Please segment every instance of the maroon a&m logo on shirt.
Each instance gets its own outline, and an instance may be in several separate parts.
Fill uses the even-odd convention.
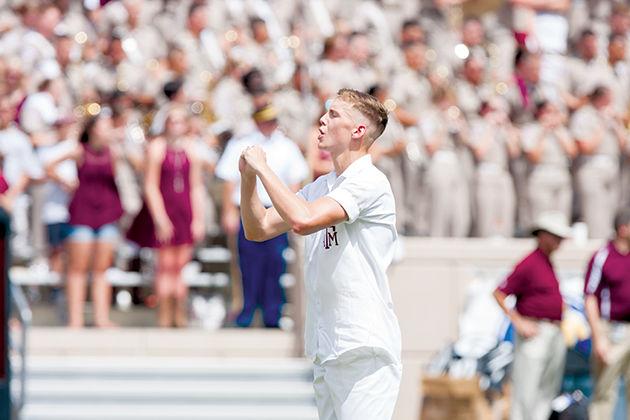
[[[330,249],[332,245],[338,246],[337,232],[335,226],[331,226],[326,228],[324,234],[324,239],[323,244],[325,249]]]

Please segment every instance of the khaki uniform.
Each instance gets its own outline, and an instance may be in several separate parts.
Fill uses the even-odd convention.
[[[455,90],[457,98],[458,107],[463,111],[468,120],[472,120],[477,118],[478,112],[483,101],[488,101],[493,95],[493,87],[489,84],[483,83],[480,85],[474,85],[466,80],[462,79],[455,82]]]
[[[562,376],[566,355],[566,349],[562,333],[558,325],[550,322],[538,321],[538,334],[526,340],[516,333],[515,338],[515,349],[512,376],[520,379],[513,381],[513,402],[510,420],[547,420],[551,411],[551,401],[556,398],[562,382]]]
[[[587,104],[574,114],[571,121],[571,132],[576,140],[591,141],[602,129],[604,134],[602,142],[592,155],[584,155],[579,157],[577,173],[577,185],[581,210],[581,216],[588,226],[590,238],[606,238],[612,233],[613,219],[619,205],[619,190],[620,186],[619,173],[619,163],[620,153],[618,141],[610,126],[593,106]]]
[[[204,97],[196,98],[202,100],[207,98],[208,87],[213,78],[218,76],[225,65],[225,57],[220,45],[220,39],[218,34],[211,30],[205,29],[198,38],[187,30],[180,33],[171,40],[185,51],[190,67],[191,81],[196,86],[192,89],[196,92],[205,92]]]
[[[616,112],[624,116],[629,112],[630,98],[630,68],[625,60],[624,62],[616,62],[614,65],[608,64],[604,70],[602,76],[604,85],[610,88],[613,95],[613,105]]]
[[[474,145],[483,141],[485,136],[492,135],[492,143],[482,158],[478,159],[475,172],[476,233],[482,237],[489,237],[496,236],[511,237],[514,233],[516,206],[516,200],[513,181],[509,171],[509,155],[507,146],[508,136],[504,129],[498,129],[483,119],[477,119],[471,122],[471,141]]]
[[[601,320],[603,332],[609,340],[611,344],[609,355],[610,359],[608,364],[604,366],[597,358],[593,358],[594,384],[594,391],[593,400],[589,407],[589,415],[591,420],[604,420],[613,419],[615,410],[618,392],[618,382],[620,375],[625,381],[627,385],[630,381],[630,360],[628,356],[630,353],[630,327],[629,323],[610,322]],[[630,387],[626,386],[626,399],[630,401]]]
[[[420,127],[414,126],[405,129],[408,140],[407,155],[403,165],[404,174],[405,190],[412,193],[407,193],[405,206],[408,210],[406,230],[411,234],[426,234],[429,230],[429,207],[426,175],[428,160],[423,137]],[[390,87],[390,96],[398,106],[418,117],[421,123],[427,116],[427,111],[431,105],[431,85],[425,76],[405,66],[395,74]]]
[[[375,164],[387,177],[390,183],[396,204],[396,227],[399,232],[403,232],[408,216],[407,207],[405,201],[406,195],[414,196],[418,199],[414,190],[405,190],[403,167],[407,158],[405,153],[394,157],[386,156],[382,156],[377,160],[375,160]],[[384,132],[376,141],[379,147],[386,149],[391,148],[397,141],[405,141],[405,131],[400,123],[392,113],[390,113],[388,123]]]
[[[427,113],[421,124],[423,135],[427,144],[437,141],[441,141],[441,145],[430,158],[426,176],[426,183],[429,206],[429,232],[431,237],[463,237],[468,236],[471,222],[470,205],[470,198],[464,171],[458,152],[459,146],[458,134],[448,132],[449,124],[444,114],[434,110]]]
[[[607,64],[605,60],[601,58],[597,58],[587,61],[579,57],[569,57],[567,60],[567,76],[565,89],[575,96],[582,97],[590,94],[597,85],[603,83],[603,78],[606,72]]]
[[[541,213],[554,210],[562,212],[570,221],[572,205],[572,191],[570,169],[570,160],[560,144],[556,132],[550,132],[545,137],[542,155],[538,163],[529,163],[527,194],[530,212],[530,220],[536,220]],[[521,137],[524,151],[528,152],[536,147],[544,128],[536,122],[527,125],[523,128]],[[558,130],[567,131],[564,127],[556,129]]]
[[[233,131],[236,136],[247,134],[255,128],[252,118],[253,106],[251,98],[246,94],[240,82],[231,77],[226,77],[219,82],[212,93],[212,103],[217,119],[227,124]]]
[[[390,93],[391,98],[401,107],[422,119],[425,112],[431,105],[431,85],[425,76],[407,67],[405,67],[396,74],[391,82]]]
[[[560,96],[558,90],[553,86],[541,83],[533,86],[527,86],[528,94],[527,99],[522,96],[519,86],[513,82],[508,87],[507,92],[503,95],[503,99],[508,103],[510,110],[510,116],[512,121],[517,128],[521,128],[528,123],[535,122],[534,113],[536,102],[543,100],[548,100],[561,107],[560,100]],[[517,230],[521,233],[528,231],[533,221],[530,218],[530,213],[528,201],[528,165],[525,157],[521,157],[512,161],[510,169],[515,183],[517,202]]]
[[[343,60],[335,61],[324,59],[319,64],[317,68],[317,74],[315,78],[317,84],[321,92],[328,97],[333,97],[339,89],[352,85],[354,77],[352,72],[353,66],[352,62],[348,60]]]
[[[300,92],[290,88],[286,88],[276,92],[273,98],[274,105],[278,111],[278,116],[279,126],[286,135],[297,143],[302,150],[306,150],[309,142],[312,141],[311,134],[313,125],[319,117],[320,108],[316,99],[312,96],[304,96]]]

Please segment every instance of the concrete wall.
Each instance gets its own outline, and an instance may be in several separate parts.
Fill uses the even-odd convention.
[[[402,332],[404,374],[395,419],[400,420],[418,419],[421,401],[420,383],[422,368],[433,354],[457,338],[457,322],[468,283],[479,273],[500,273],[509,269],[536,245],[533,239],[450,239],[404,238],[405,257],[392,267],[389,274],[392,293]],[[583,271],[591,255],[603,242],[595,241],[580,245],[567,240],[554,257],[556,271]]]

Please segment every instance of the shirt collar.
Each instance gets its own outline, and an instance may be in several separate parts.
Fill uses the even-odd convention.
[[[372,165],[372,159],[370,154],[366,154],[353,162],[343,171],[339,177],[337,175],[335,171],[332,172],[327,176],[326,181],[328,189],[331,190],[336,183],[337,183],[339,179],[345,179],[353,176],[358,173],[363,169],[371,165]]]
[[[351,163],[338,177],[349,178],[353,176],[358,173],[365,168],[372,165],[372,159],[370,154],[367,154]],[[337,177],[336,172],[335,175]]]

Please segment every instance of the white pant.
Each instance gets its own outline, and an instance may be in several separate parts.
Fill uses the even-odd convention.
[[[384,354],[373,348],[362,348],[346,352],[336,359],[321,363],[315,362],[314,371],[314,387],[319,416],[319,420],[388,420],[392,417],[398,395],[402,371],[401,365],[392,361]]]
[[[538,321],[538,334],[526,340],[517,334],[515,338],[514,360],[512,373],[513,385],[513,396],[511,414],[511,420],[547,420],[552,412],[551,402],[560,392],[566,357],[566,346],[559,326],[550,322]]]

